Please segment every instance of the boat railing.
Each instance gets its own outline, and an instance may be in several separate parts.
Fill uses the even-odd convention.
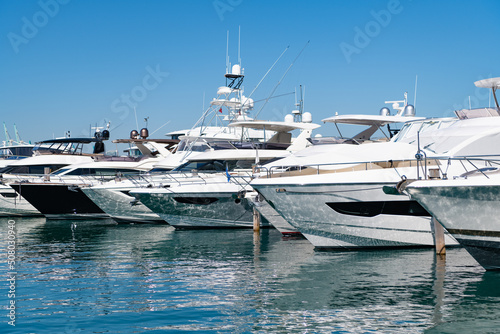
[[[452,162],[456,161],[461,164],[463,173],[467,173],[477,171],[481,172],[481,168],[489,168],[498,165],[500,168],[500,156],[489,155],[475,156],[428,156],[422,151],[418,151],[414,159],[386,160],[360,161],[355,161],[328,163],[292,165],[276,165],[268,167],[262,166],[257,166],[254,173],[254,177],[265,177],[269,178],[326,174],[373,170],[388,168],[394,168],[397,172],[400,168],[407,167],[413,167],[417,168],[417,179],[439,178],[446,179],[448,176],[448,170]],[[399,176],[404,177],[404,175]]]
[[[419,163],[417,158],[413,159],[385,160],[361,161],[337,162],[333,163],[324,163],[292,165],[275,165],[270,167],[260,166],[256,167],[255,175],[260,176],[264,175],[269,178],[276,177],[285,177],[303,175],[313,175],[338,173],[345,172],[364,171],[387,168],[418,167],[422,168],[424,164],[426,168],[431,165],[438,164],[437,159],[431,158],[427,158],[423,163]]]
[[[128,174],[124,174],[119,172],[119,173],[112,175],[97,174],[85,175],[71,175],[47,174],[38,174],[34,175],[20,174],[11,174],[11,176],[7,179],[17,183],[56,183],[66,185],[72,185],[93,186],[98,184],[102,184],[112,180],[120,181],[125,178],[126,178]],[[132,175],[138,175],[140,174],[134,173],[129,174]]]
[[[162,186],[164,182],[175,183],[179,186],[189,184],[195,184],[197,183],[206,185],[209,184],[217,183],[220,181],[214,181],[213,178],[214,175],[223,175],[224,172],[202,172],[194,170],[190,172],[186,172],[166,173],[161,176],[165,177],[161,180],[160,186]],[[252,172],[250,170],[242,172],[226,172],[226,177],[228,177],[228,181],[243,178],[251,178]]]
[[[157,173],[149,173],[130,175],[127,176],[127,179],[131,182],[137,187],[141,188],[150,187],[165,187],[165,184],[174,183],[181,185],[183,180],[189,178],[198,177],[204,184],[207,181],[201,176],[196,173],[182,171],[178,171],[174,173],[165,172]]]
[[[447,179],[450,166],[455,162],[460,164],[464,172],[453,177],[465,177],[473,173],[480,173],[487,177],[487,172],[500,170],[500,155],[451,156],[428,156],[422,151],[418,151],[414,159],[388,160],[364,161],[339,162],[335,163],[312,164],[290,165],[283,166],[277,165],[269,167],[261,166],[257,166],[254,175],[256,177],[265,177],[269,178],[326,174],[373,170],[387,168],[392,168],[396,170],[405,167],[413,167],[417,168],[417,179]]]
[[[254,177],[254,172],[248,172],[244,175],[240,175],[232,176],[228,178],[228,182],[231,182],[235,184],[240,188],[239,192],[246,192],[247,190],[252,188],[250,184],[251,181]]]
[[[417,179],[424,179],[428,180],[433,179],[449,179],[449,169],[454,163],[459,164],[460,168],[455,170],[454,174],[457,174],[460,169],[464,172],[459,175],[452,175],[453,179],[462,178],[466,178],[471,175],[481,175],[489,179],[488,173],[500,171],[500,155],[476,155],[470,156],[448,156],[432,157],[432,159],[438,159],[444,162],[438,167],[440,169],[430,168],[421,175],[417,175]]]
[[[39,174],[35,175],[25,174],[10,174],[6,175],[2,175],[2,183],[6,184],[11,183],[25,183],[30,182],[30,183],[39,181],[42,176],[43,178],[43,175],[39,175]]]
[[[183,171],[155,173],[136,174],[127,176],[127,179],[137,187],[141,188],[152,187],[168,187],[169,184],[175,184],[178,186],[189,184],[201,184],[205,185],[214,183],[213,175],[223,175],[224,172],[210,172],[194,170],[189,171]],[[229,174],[229,179],[232,180],[244,179],[245,178],[250,180],[252,176],[252,170],[246,170],[248,171],[227,172],[226,175]]]

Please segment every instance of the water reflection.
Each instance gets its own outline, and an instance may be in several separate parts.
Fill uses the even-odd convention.
[[[462,249],[449,249],[445,259],[436,257],[432,250],[407,250],[340,252],[315,252],[306,239],[286,240],[276,230],[261,230],[260,234],[249,230],[226,231],[174,231],[170,226],[140,225],[118,225],[110,221],[46,221],[42,219],[17,219],[18,232],[18,325],[13,332],[62,333],[105,331],[122,333],[156,330],[164,332],[184,330],[243,332],[339,332],[356,333],[370,331],[406,333],[444,333],[466,328],[497,328],[500,312],[493,305],[500,301],[499,273],[487,273]],[[7,220],[0,220],[0,247],[5,255]],[[0,305],[7,305],[6,293],[0,293]],[[6,267],[1,266],[0,274],[6,274]]]

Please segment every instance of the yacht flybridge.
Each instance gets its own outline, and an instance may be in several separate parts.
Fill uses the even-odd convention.
[[[157,170],[169,171],[175,168],[181,164],[187,161],[187,159],[207,150],[219,149],[223,149],[236,143],[240,143],[261,141],[265,141],[275,134],[271,131],[266,131],[250,128],[233,127],[229,126],[232,122],[247,121],[253,120],[249,115],[254,106],[254,102],[252,98],[244,95],[242,86],[244,78],[243,69],[236,63],[232,68],[231,72],[225,74],[226,85],[217,89],[217,97],[210,102],[210,106],[206,109],[191,129],[171,132],[166,134],[173,138],[177,138],[181,140],[174,154],[157,164]]]

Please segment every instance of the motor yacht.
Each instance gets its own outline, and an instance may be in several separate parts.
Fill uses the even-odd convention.
[[[119,182],[110,182],[100,185],[82,188],[83,192],[102,210],[118,222],[153,222],[164,223],[166,222],[129,193],[134,189],[161,184],[172,181],[168,176],[166,180],[164,174],[176,168],[199,155],[205,152],[239,148],[246,146],[259,145],[270,140],[276,133],[271,129],[261,129],[232,126],[231,123],[251,121],[250,113],[254,106],[254,102],[251,97],[245,97],[242,85],[245,76],[240,66],[236,63],[229,72],[225,74],[225,86],[217,88],[217,97],[212,100],[209,106],[191,129],[174,131],[167,133],[169,137],[180,140],[175,150],[165,158],[157,163],[148,175],[143,175],[123,180]]]
[[[500,121],[499,113],[492,107],[473,110],[461,110],[456,112],[457,117],[438,119],[414,120],[406,123],[390,141],[355,145],[337,144],[311,147],[286,158],[263,166],[261,176],[252,180],[251,185],[280,215],[306,236],[316,248],[347,249],[405,247],[434,247],[430,214],[417,202],[394,191],[396,184],[407,178],[418,178],[418,174],[431,169],[446,170],[447,162],[432,156],[478,154],[490,154],[497,151],[494,144],[500,135],[499,127]],[[447,233],[445,239],[447,245],[457,245],[457,241]],[[452,173],[454,167],[450,166],[448,172]]]
[[[33,156],[22,159],[10,160],[4,167],[0,168],[0,215],[5,216],[12,216],[10,215],[23,216],[40,215],[42,214],[10,186],[11,183],[19,183],[37,179],[70,164],[90,162],[93,161],[93,157],[101,155],[104,149],[103,141],[109,139],[109,130],[97,131],[94,137],[88,138],[73,138],[69,137],[52,139],[46,140],[36,143],[33,149]],[[92,153],[86,153],[85,146],[93,145]]]
[[[412,111],[407,111],[406,115],[402,117],[407,101],[407,94],[406,93],[403,101],[388,101],[396,110],[394,115],[391,115],[390,109],[386,107],[381,109],[380,115],[358,114],[360,115],[336,115],[322,121],[325,123],[333,123],[339,132],[339,136],[333,137],[326,137],[320,136],[314,137],[310,137],[309,141],[316,146],[308,148],[308,152],[314,152],[317,154],[321,152],[328,152],[331,144],[350,144],[355,145],[387,141],[398,131],[394,129],[390,130],[390,125],[413,120],[424,119],[421,117],[415,117]],[[257,192],[253,192],[252,203],[261,216],[268,221],[285,236],[301,236],[301,233],[286,220],[261,196]],[[343,136],[338,125],[345,125],[366,127],[360,132],[350,137]],[[383,134],[383,138],[374,138],[375,134]],[[382,128],[387,126],[387,134]],[[300,110],[295,114],[301,114]],[[399,103],[403,104],[401,107]]]
[[[312,133],[319,125],[313,123],[310,114],[306,114],[306,122],[294,122],[289,118],[285,122],[271,121],[248,121],[230,123],[230,127],[261,129],[265,131],[271,131],[275,134],[267,142],[232,142],[230,148],[211,151],[201,154],[189,159],[187,163],[164,175],[161,182],[132,190],[130,194],[134,196],[150,209],[170,224],[179,229],[208,228],[249,228],[253,226],[253,210],[251,202],[253,190],[248,184],[252,176],[252,168],[256,163],[274,160],[287,156],[310,145],[309,139]],[[300,129],[300,134],[292,140],[292,132]],[[269,222],[265,221],[263,226],[268,226]]]
[[[91,161],[66,166],[41,178],[11,183],[10,186],[46,217],[50,219],[69,219],[108,218],[107,214],[96,205],[82,192],[81,188],[103,183],[112,180],[118,182],[127,175],[142,173],[149,171],[160,160],[170,154],[170,150],[179,140],[163,139],[147,139],[147,129],[141,129],[142,138],[135,138],[132,132],[132,139],[118,140],[114,142],[134,144],[142,153],[141,157],[133,157],[93,156]]]
[[[500,157],[477,156],[477,154],[463,157],[456,156],[448,158],[448,164],[454,164],[459,165],[458,173],[452,174],[448,172],[422,175],[421,180],[409,180],[401,185],[400,191],[410,194],[411,198],[417,201],[440,223],[444,226],[475,259],[482,266],[487,270],[500,270],[500,209],[500,168]],[[476,82],[476,86],[496,89],[500,87],[500,77]],[[495,97],[497,111],[500,109]],[[491,153],[496,153],[493,149]]]

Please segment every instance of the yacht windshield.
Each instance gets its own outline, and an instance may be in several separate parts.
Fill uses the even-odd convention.
[[[421,134],[441,129],[446,128],[453,124],[458,120],[455,119],[451,119],[447,120],[433,120],[417,121],[406,123],[404,125],[396,136],[394,136],[392,140],[395,142],[405,142],[412,143],[416,142],[417,138],[417,133]]]
[[[213,160],[209,161],[188,162],[174,169],[175,172],[191,172],[192,170],[196,170],[206,172],[222,172],[227,170],[232,171],[236,169],[251,169],[254,162],[253,160]]]
[[[26,165],[24,166],[8,166],[1,169],[0,170],[0,174],[35,174],[44,175],[46,171],[47,167],[49,173],[58,169],[65,166],[66,165]]]
[[[16,156],[23,156],[27,157],[32,155],[33,151],[32,152],[32,147],[9,147],[11,148],[6,148],[0,149],[0,158],[6,158]]]
[[[130,169],[108,168],[77,168],[73,169],[65,168],[60,170],[53,173],[55,175],[70,175],[74,176],[83,175],[106,176],[115,176],[119,174],[136,174],[141,172],[138,170]]]

